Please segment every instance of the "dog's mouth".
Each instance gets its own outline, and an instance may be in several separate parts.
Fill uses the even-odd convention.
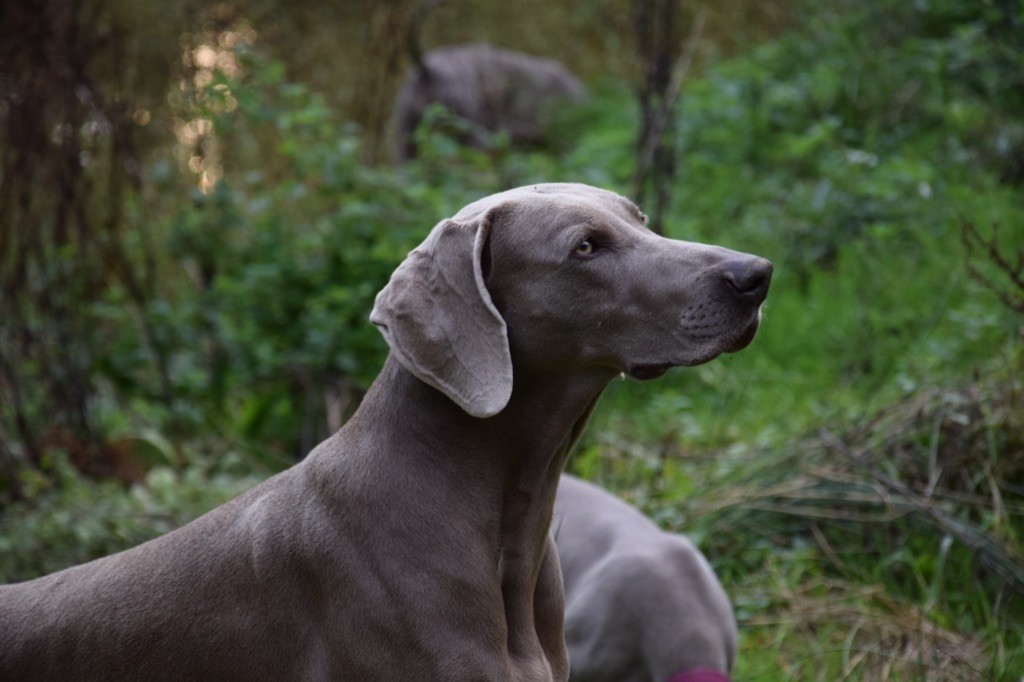
[[[693,366],[703,364],[714,359],[723,353],[735,353],[745,348],[752,342],[756,335],[760,324],[760,313],[758,313],[734,340],[722,350],[709,353],[677,362],[655,363],[639,363],[629,366],[627,374],[635,379],[643,381],[659,378],[665,374],[671,368],[679,366]]]
[[[735,341],[726,348],[725,353],[735,353],[747,347],[754,340],[759,328],[761,315],[759,311]]]
[[[627,373],[632,377],[638,380],[644,381],[658,378],[665,374],[668,370],[677,365],[670,363],[663,363],[659,364],[638,364],[630,366]]]

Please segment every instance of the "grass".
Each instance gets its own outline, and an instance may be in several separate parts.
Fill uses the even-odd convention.
[[[768,436],[761,447],[741,440],[713,455],[703,446],[688,446],[685,437],[642,442],[613,435],[598,435],[572,466],[616,489],[666,526],[690,534],[708,554],[733,599],[743,635],[737,679],[911,680],[1018,679],[1024,667],[1020,644],[1024,633],[1024,547],[1021,542],[1024,497],[1020,486],[1024,436],[1024,391],[1019,354],[1014,365],[959,388],[936,387],[914,390],[875,412],[824,424],[786,442]]]

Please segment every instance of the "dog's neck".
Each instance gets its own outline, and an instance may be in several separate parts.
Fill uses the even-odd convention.
[[[571,446],[577,441],[600,394],[615,375],[611,370],[601,369],[556,375],[515,370],[512,396],[506,408],[494,417],[483,419],[470,416],[441,393],[415,377],[390,354],[381,373],[346,429],[372,428],[381,441],[393,445],[375,457],[401,457],[403,470],[411,466],[417,470],[429,466],[456,488],[473,488],[465,491],[476,500],[481,514],[500,513],[504,523],[512,524],[501,533],[530,534],[532,544],[544,542],[558,480]]]
[[[502,531],[503,541],[512,540],[510,544],[518,550],[526,545],[536,549],[542,548],[549,525],[559,478],[570,450],[580,436],[597,400],[610,379],[607,372],[554,376],[548,374],[538,375],[516,370],[514,377],[513,392],[509,404],[501,413],[485,422],[498,434],[491,445],[500,451],[505,469],[500,472],[503,482],[503,523],[509,524]]]
[[[357,412],[338,436],[351,443],[360,440],[367,429],[373,429],[375,442],[384,444],[364,465],[387,470],[387,476],[406,475],[405,486],[430,487],[432,494],[444,495],[451,523],[467,523],[483,536],[491,565],[486,567],[500,583],[511,653],[515,655],[515,638],[534,629],[533,599],[544,554],[558,480],[571,447],[579,437],[597,400],[615,373],[606,369],[560,374],[515,371],[512,397],[503,412],[486,419],[472,417],[435,389],[416,378],[391,355]]]

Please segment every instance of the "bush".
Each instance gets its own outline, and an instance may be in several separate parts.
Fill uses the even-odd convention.
[[[24,471],[24,481],[30,500],[7,508],[0,520],[0,583],[26,580],[123,550],[174,529],[233,497],[258,481],[259,477],[249,474],[230,473],[229,456],[219,467],[198,458],[181,472],[160,466],[151,470],[143,484],[126,488],[118,482],[87,480],[59,452],[48,457],[41,472]]]

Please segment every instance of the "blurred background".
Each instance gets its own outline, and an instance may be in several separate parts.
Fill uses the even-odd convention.
[[[1024,674],[1024,7],[1020,0],[781,0],[394,1],[6,0],[0,14],[0,582],[22,580],[131,546],[180,525],[302,457],[349,417],[384,360],[385,344],[367,319],[374,295],[403,256],[440,220],[481,195],[536,181],[584,181],[635,197],[664,234],[765,255],[777,265],[762,331],[747,351],[649,383],[615,382],[568,466],[641,507],[665,527],[689,534],[708,556],[734,602],[743,634],[736,680],[1019,680]],[[467,147],[467,123],[438,106],[427,108],[415,133],[416,158],[400,162],[395,152],[395,98],[417,49],[479,41],[559,61],[586,86],[586,100],[558,106],[529,144],[499,130]]]

